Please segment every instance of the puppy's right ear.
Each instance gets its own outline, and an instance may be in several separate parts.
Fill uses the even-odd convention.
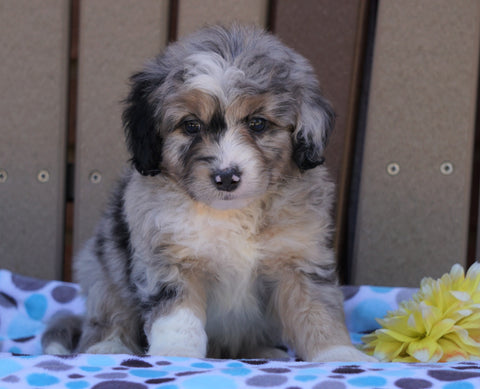
[[[155,104],[153,101],[152,92],[161,84],[161,80],[144,71],[133,75],[130,79],[132,86],[130,93],[125,101],[126,107],[123,113],[123,122],[128,148],[132,156],[131,160],[135,168],[144,176],[153,176],[160,173],[161,156],[162,148],[162,140],[158,130],[158,124],[155,117]]]

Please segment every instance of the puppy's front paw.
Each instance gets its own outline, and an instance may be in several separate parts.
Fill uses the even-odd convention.
[[[316,355],[313,359],[314,362],[379,362],[375,358],[364,353],[352,346],[333,346],[324,349]]]

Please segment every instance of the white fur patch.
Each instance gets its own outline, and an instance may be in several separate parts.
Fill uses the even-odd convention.
[[[132,354],[132,351],[126,346],[123,343],[118,337],[111,337],[106,340],[102,341],[91,346],[86,350],[86,353],[97,354]]]
[[[211,53],[196,53],[186,58],[185,62],[192,65],[187,66],[186,85],[188,88],[201,90],[218,98],[225,104],[228,104],[226,91],[232,88],[237,82],[245,77],[244,72],[236,67],[230,65],[219,55]]]
[[[61,344],[57,342],[53,342],[49,344],[43,349],[44,354],[57,355],[66,355],[70,354],[69,350],[68,350]]]
[[[182,307],[177,309],[169,315],[163,316],[154,321],[148,339],[150,345],[148,355],[178,356],[202,358],[206,356],[207,348],[207,338],[202,321],[189,308]]]
[[[319,353],[313,358],[313,362],[374,362],[378,362],[378,360],[370,356],[363,353],[354,347],[350,346],[343,345],[341,346],[337,346],[329,347],[323,350]]]
[[[126,346],[123,343],[118,337],[112,337],[100,342],[95,344],[90,347],[84,352],[94,354],[132,354],[132,351]]]

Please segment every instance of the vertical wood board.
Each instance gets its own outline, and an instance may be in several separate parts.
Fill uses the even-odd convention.
[[[145,62],[157,55],[166,44],[168,25],[168,1],[146,0],[82,0],[80,14],[79,70],[78,79],[78,111],[76,154],[75,188],[74,245],[76,251],[91,236],[117,179],[130,159],[127,154],[121,118],[123,106],[122,101],[127,97],[129,89],[129,78],[133,73],[142,69]],[[97,174],[93,179],[92,174]]]
[[[337,116],[335,128],[331,136],[325,153],[327,166],[337,186],[336,227],[335,246],[339,259],[343,261],[346,254],[345,245],[345,238],[347,227],[345,223],[348,197],[352,142],[353,142],[357,109],[357,100],[362,62],[364,31],[366,27],[365,6],[361,1],[343,0],[333,2],[328,0],[303,0],[297,1],[277,0],[273,24],[275,33],[286,43],[308,59],[314,67],[324,93],[333,105]]]
[[[477,88],[480,15],[480,2],[473,0],[452,1],[446,0],[404,1],[381,1],[379,5],[363,162],[362,168],[356,229],[353,277],[354,284],[410,285],[416,287],[423,276],[439,277],[455,263],[464,264],[466,259],[471,168]],[[388,174],[388,166],[398,166],[396,175]],[[454,166],[450,171],[442,173],[442,167]]]
[[[49,279],[60,279],[62,274],[65,162],[65,142],[67,98],[69,20],[69,3],[62,0],[46,0],[39,3],[26,0],[0,0],[0,52],[2,71],[0,75],[0,89],[2,93],[0,104],[0,168],[6,172],[7,178],[0,186],[0,266],[26,275]],[[41,171],[47,172],[49,178],[44,174],[39,182],[38,176]]]
[[[249,24],[255,24],[264,27],[266,23],[267,15],[267,0],[244,0],[240,1],[236,0],[179,0],[178,37],[181,37],[198,29],[207,25],[217,24],[228,25],[234,22],[239,22]]]

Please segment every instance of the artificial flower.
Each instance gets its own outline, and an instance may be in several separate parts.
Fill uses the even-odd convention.
[[[457,264],[452,267],[451,271],[437,280],[430,278],[424,278],[421,282],[419,291],[409,300],[401,303],[397,310],[388,312],[385,318],[377,319],[381,328],[363,337],[364,351],[382,361],[407,362],[441,362],[480,359],[480,263],[477,262],[471,266],[466,275],[461,265]]]

